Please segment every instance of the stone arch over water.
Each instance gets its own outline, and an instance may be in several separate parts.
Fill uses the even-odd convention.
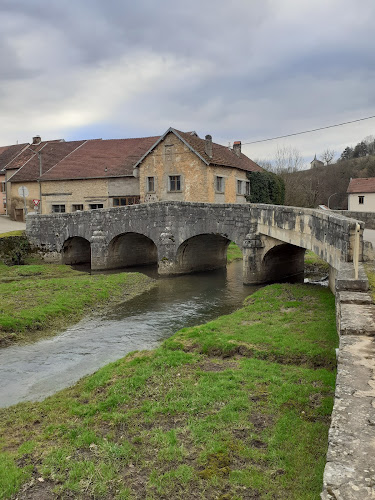
[[[304,260],[305,248],[286,243],[282,243],[271,248],[263,257],[263,266],[272,281],[284,280],[286,278],[290,281],[303,282],[304,276]]]
[[[64,242],[62,252],[62,260],[63,264],[71,265],[80,264],[91,264],[91,247],[90,243],[87,239],[78,236],[74,236],[69,238]]]
[[[230,240],[219,234],[201,234],[190,238],[184,241],[179,247],[176,254],[176,260],[178,267],[180,273],[186,273],[210,270],[222,268],[226,266],[227,260],[227,250]]]
[[[156,264],[158,260],[158,255],[157,248],[153,240],[142,234],[133,232],[127,232],[116,236],[111,240],[108,246],[108,253],[107,268],[111,268],[113,269],[125,267],[143,266]]]

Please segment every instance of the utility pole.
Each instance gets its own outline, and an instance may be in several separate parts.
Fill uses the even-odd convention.
[[[31,151],[33,154],[38,156],[39,162],[39,178],[42,176],[42,155],[40,151],[35,151],[29,147],[26,148]],[[39,188],[39,214],[43,213],[42,212],[42,198],[41,187],[40,178],[39,180],[38,178]]]

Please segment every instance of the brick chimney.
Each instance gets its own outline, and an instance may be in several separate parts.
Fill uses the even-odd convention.
[[[37,145],[41,143],[41,138],[38,134],[36,137],[35,135],[32,139],[32,143],[33,145]]]
[[[241,156],[241,141],[235,141],[233,144],[233,150],[235,154],[239,157]]]
[[[205,152],[211,159],[213,155],[212,142],[212,136],[210,135],[206,135],[205,138]]]

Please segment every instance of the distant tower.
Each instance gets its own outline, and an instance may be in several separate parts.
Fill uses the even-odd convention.
[[[316,154],[315,153],[314,159],[310,162],[311,168],[319,167],[320,166],[324,166],[324,163],[316,158]]]

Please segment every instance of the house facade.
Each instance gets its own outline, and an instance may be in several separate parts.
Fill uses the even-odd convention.
[[[347,190],[348,196],[348,211],[369,212],[375,212],[375,178],[357,178],[355,179],[351,179]]]
[[[183,132],[170,128],[161,136],[125,139],[69,141],[59,140],[42,142],[39,136],[34,137],[32,144],[27,144],[5,165],[5,179],[8,213],[14,220],[25,220],[26,213],[35,212],[44,214],[70,212],[120,206],[158,201],[182,201],[224,203],[246,203],[250,190],[250,182],[246,173],[263,170],[241,152],[241,144],[238,140],[231,148],[214,143],[209,135],[203,140],[194,132]]]
[[[262,171],[262,168],[247,157],[241,151],[241,142],[235,142],[233,150],[212,142],[212,137],[208,135],[204,140],[198,137],[195,132],[182,132],[170,127],[135,166],[135,175],[139,176],[140,196],[140,203],[160,201],[178,201],[224,203],[246,203],[246,196],[250,194],[250,183],[246,172]]]

